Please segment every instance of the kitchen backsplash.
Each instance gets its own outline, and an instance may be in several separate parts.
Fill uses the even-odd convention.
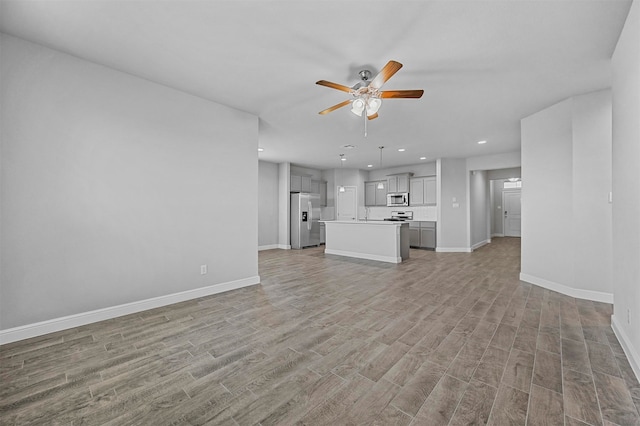
[[[321,207],[320,216],[320,220],[335,220],[335,208],[333,207]]]

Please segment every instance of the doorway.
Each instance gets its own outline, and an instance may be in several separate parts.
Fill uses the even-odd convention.
[[[340,192],[340,187],[337,188],[337,220],[350,221],[355,221],[357,217],[357,188],[354,186],[344,186],[344,192]]]
[[[521,191],[519,190],[513,190],[503,191],[502,196],[502,204],[504,208],[503,219],[503,226],[504,236],[509,237],[521,237]]]

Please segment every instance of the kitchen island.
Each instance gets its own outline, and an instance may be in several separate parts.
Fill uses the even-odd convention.
[[[325,221],[326,234],[325,253],[329,254],[387,262],[394,263],[399,263],[409,258],[410,231],[408,222],[380,221]]]

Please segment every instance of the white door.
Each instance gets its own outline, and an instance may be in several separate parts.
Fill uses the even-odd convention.
[[[337,195],[338,193],[337,201],[337,220],[342,220],[347,221],[356,220],[357,216],[357,200],[356,187],[348,186],[344,187],[345,191],[341,193],[338,187]]]
[[[521,193],[520,189],[515,191],[504,191],[503,194],[504,219],[503,226],[505,236],[516,237],[521,237]]]

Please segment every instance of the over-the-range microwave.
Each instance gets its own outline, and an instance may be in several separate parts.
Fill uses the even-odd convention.
[[[393,207],[404,206],[409,206],[409,193],[403,192],[405,193],[391,193],[387,194],[387,206]]]

